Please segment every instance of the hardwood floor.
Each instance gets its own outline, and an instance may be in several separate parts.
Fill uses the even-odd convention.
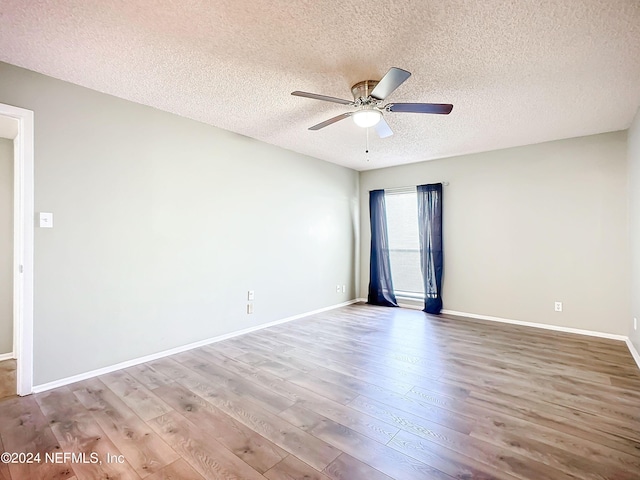
[[[139,479],[346,480],[479,479],[524,480],[587,479],[634,480],[640,479],[640,372],[623,342],[446,316],[434,317],[418,311],[354,305],[263,330],[28,397],[0,400],[0,451],[41,454],[41,463],[0,463],[0,480],[47,479]]]

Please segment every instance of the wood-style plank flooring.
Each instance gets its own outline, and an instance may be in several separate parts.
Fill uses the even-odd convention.
[[[0,362],[0,400],[17,395],[16,394],[16,360],[5,360]]]
[[[41,454],[42,462],[0,464],[0,480],[49,479],[131,479],[352,480],[499,479],[503,480],[640,479],[640,372],[623,342],[445,316],[436,317],[412,310],[353,305],[263,330],[39,394],[0,401],[0,451]]]

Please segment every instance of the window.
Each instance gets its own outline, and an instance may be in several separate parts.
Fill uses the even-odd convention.
[[[387,190],[385,197],[391,272],[395,296],[419,299],[424,299],[424,288],[420,265],[420,258],[417,205],[417,194],[415,188],[396,192]]]

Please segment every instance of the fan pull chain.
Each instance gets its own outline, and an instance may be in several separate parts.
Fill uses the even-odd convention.
[[[369,156],[368,158],[369,150],[369,128],[366,128],[366,143],[365,154],[367,154],[367,161],[369,161]]]

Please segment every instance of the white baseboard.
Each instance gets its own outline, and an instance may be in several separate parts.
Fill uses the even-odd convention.
[[[8,352],[10,353],[0,354],[0,361],[3,361],[13,359],[15,358],[15,356],[13,352]]]
[[[404,308],[416,310],[423,310],[424,306],[424,304],[419,305],[415,304],[410,304],[402,303],[398,302],[398,306],[402,308]]]
[[[473,314],[462,312],[447,310],[442,310],[441,313],[446,314],[496,322],[511,324],[543,329],[570,333],[589,336],[611,339],[625,342],[635,362],[640,370],[640,355],[628,336],[594,331],[578,329],[553,325],[521,321],[490,316]]]
[[[473,314],[469,313],[443,309],[440,313],[451,315],[471,318],[476,319],[518,325],[577,334],[617,340],[624,341],[627,346],[639,369],[640,369],[640,354],[627,336],[594,331],[578,329],[553,325],[521,321],[492,316]],[[415,305],[399,303],[399,306],[403,308],[422,310],[422,307]],[[366,298],[358,298],[353,302],[367,302]]]
[[[398,302],[398,306],[402,308],[421,310],[425,307],[423,303],[419,305],[417,304],[409,304]],[[355,301],[360,302],[362,302],[367,303],[367,299],[365,298],[359,298]]]
[[[640,368],[640,355],[638,351],[636,350],[635,346],[630,339],[631,338],[626,337],[626,343],[628,348],[638,367]]]
[[[196,342],[126,361],[98,369],[38,385],[33,386],[32,393],[39,393],[56,388],[133,366],[162,358],[238,336],[292,321],[359,302],[358,298],[349,301],[311,311],[252,327],[210,338]]]
[[[441,313],[446,314],[465,317],[482,320],[511,324],[530,327],[563,332],[597,337],[617,340],[626,341],[628,337],[621,335],[573,328],[560,326],[515,320],[498,317],[474,314],[463,312],[442,309]]]

